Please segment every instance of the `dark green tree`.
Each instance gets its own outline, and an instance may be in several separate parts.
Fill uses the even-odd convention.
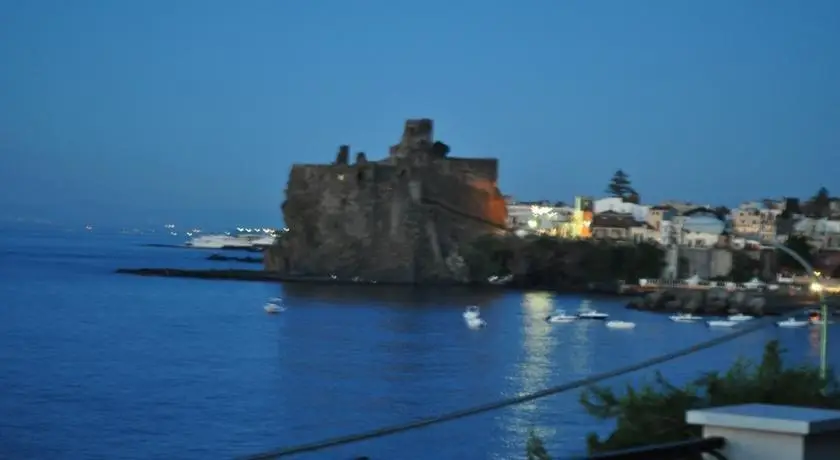
[[[607,187],[606,192],[610,197],[628,198],[635,193],[628,176],[623,170],[619,169],[614,174]]]
[[[812,264],[813,260],[812,250],[807,237],[799,235],[794,235],[789,237],[785,243],[785,246],[803,258],[807,263]],[[797,272],[805,270],[802,264],[796,260],[789,254],[781,250],[777,250],[778,264],[780,267]]]
[[[739,404],[761,403],[835,409],[840,408],[840,389],[833,375],[826,380],[821,379],[819,369],[811,366],[785,367],[782,359],[783,351],[776,340],[767,343],[761,362],[757,365],[743,359],[739,360],[725,373],[708,372],[687,385],[679,387],[670,383],[658,372],[653,381],[638,388],[627,386],[622,395],[606,387],[592,387],[583,392],[580,402],[589,414],[601,420],[616,420],[616,427],[610,435],[603,439],[593,432],[588,436],[587,443],[590,454],[613,451],[648,445],[687,440],[701,436],[701,427],[686,424],[685,415],[687,410]],[[528,452],[537,442],[528,442]]]
[[[665,253],[659,246],[647,243],[628,245],[594,241],[565,240],[549,236],[507,237],[483,236],[458,249],[469,270],[471,279],[475,282],[484,282],[489,276],[515,273],[514,283],[520,287],[543,288],[581,288],[591,283],[602,283],[619,281],[634,282],[640,278],[658,278],[664,266]]]
[[[432,146],[432,150],[433,154],[439,157],[446,157],[450,152],[450,147],[444,143],[436,140]]]
[[[504,276],[510,273],[510,267],[514,254],[513,237],[490,235],[484,235],[472,241],[460,248],[460,252],[466,264],[472,281],[477,282],[484,282],[491,276]]]
[[[728,278],[732,281],[738,283],[748,282],[754,277],[758,276],[761,268],[761,262],[753,258],[746,251],[734,251],[732,254],[732,267]]]
[[[717,217],[721,220],[724,220],[730,215],[731,211],[728,207],[724,206],[716,206],[713,211]]]
[[[532,431],[530,431],[526,446],[526,460],[552,460],[545,448],[541,439]]]
[[[828,217],[830,213],[830,196],[829,192],[825,187],[821,187],[814,196],[810,200],[815,212],[818,217]]]

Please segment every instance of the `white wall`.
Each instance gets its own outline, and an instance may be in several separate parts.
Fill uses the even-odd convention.
[[[549,215],[539,215],[534,212],[534,204],[507,204],[508,218],[508,225],[512,228],[526,228],[532,230],[547,230],[555,228],[559,225],[569,221],[573,212],[571,207],[538,206],[539,208],[546,209]],[[533,227],[528,223],[533,221],[536,225]]]
[[[593,205],[595,214],[608,211],[625,214],[631,214],[637,221],[642,222],[646,221],[649,210],[649,206],[635,204],[624,202],[621,198],[611,197],[599,199],[594,201]]]

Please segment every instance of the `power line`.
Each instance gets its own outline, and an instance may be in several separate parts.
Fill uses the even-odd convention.
[[[386,436],[455,420],[539,399],[582,387],[589,386],[604,380],[616,377],[670,361],[725,343],[759,330],[775,322],[779,317],[756,321],[736,331],[686,348],[617,369],[596,374],[592,376],[525,395],[505,399],[398,425],[394,425],[355,434],[331,438],[324,440],[241,457],[241,460],[269,460],[301,453],[311,452]],[[802,308],[783,313],[782,317],[790,317],[807,310]]]

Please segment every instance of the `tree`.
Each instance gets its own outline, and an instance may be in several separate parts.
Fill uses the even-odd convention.
[[[552,460],[545,448],[541,439],[532,431],[530,431],[526,446],[526,460]]]
[[[615,419],[616,429],[603,440],[595,433],[588,434],[587,443],[590,454],[626,449],[648,445],[682,441],[701,436],[701,427],[688,425],[684,419],[687,410],[739,404],[762,403],[833,409],[840,408],[840,388],[833,375],[825,380],[821,379],[819,369],[813,366],[785,367],[782,359],[783,351],[776,340],[766,344],[762,361],[757,365],[741,358],[726,373],[708,372],[683,387],[672,385],[658,372],[653,382],[636,389],[628,385],[622,395],[607,387],[592,387],[583,392],[579,401],[589,414],[601,420]],[[536,445],[536,441],[529,441],[528,446]]]
[[[726,220],[726,218],[730,215],[731,211],[728,207],[724,206],[716,206],[713,211],[720,220]]]
[[[447,156],[450,152],[450,147],[444,143],[436,140],[432,146],[432,152],[437,156],[442,158]]]
[[[491,276],[503,276],[510,272],[508,267],[512,260],[513,256],[512,240],[508,238],[494,235],[483,235],[463,246],[460,251],[469,271],[470,279],[475,282],[484,282]]]
[[[734,251],[732,254],[732,267],[728,278],[735,283],[741,283],[749,281],[759,273],[762,264],[744,251]]]
[[[628,198],[636,193],[632,187],[628,175],[623,170],[619,169],[614,174],[607,187],[606,192],[609,196],[621,198]]]
[[[807,237],[799,235],[794,235],[789,237],[785,243],[785,246],[803,258],[807,263],[812,264],[813,258],[810,245]],[[784,251],[777,250],[778,263],[780,267],[782,267],[792,271],[800,271],[805,269],[800,262]]]

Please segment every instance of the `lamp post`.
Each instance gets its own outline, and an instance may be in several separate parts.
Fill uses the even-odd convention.
[[[789,255],[798,262],[805,268],[812,280],[810,287],[811,290],[817,292],[820,305],[820,317],[822,321],[821,328],[820,359],[820,377],[825,380],[827,373],[827,343],[828,321],[828,308],[825,301],[823,289],[819,279],[819,275],[808,262],[797,253],[786,246],[773,241],[772,245],[774,248],[782,251]]]

